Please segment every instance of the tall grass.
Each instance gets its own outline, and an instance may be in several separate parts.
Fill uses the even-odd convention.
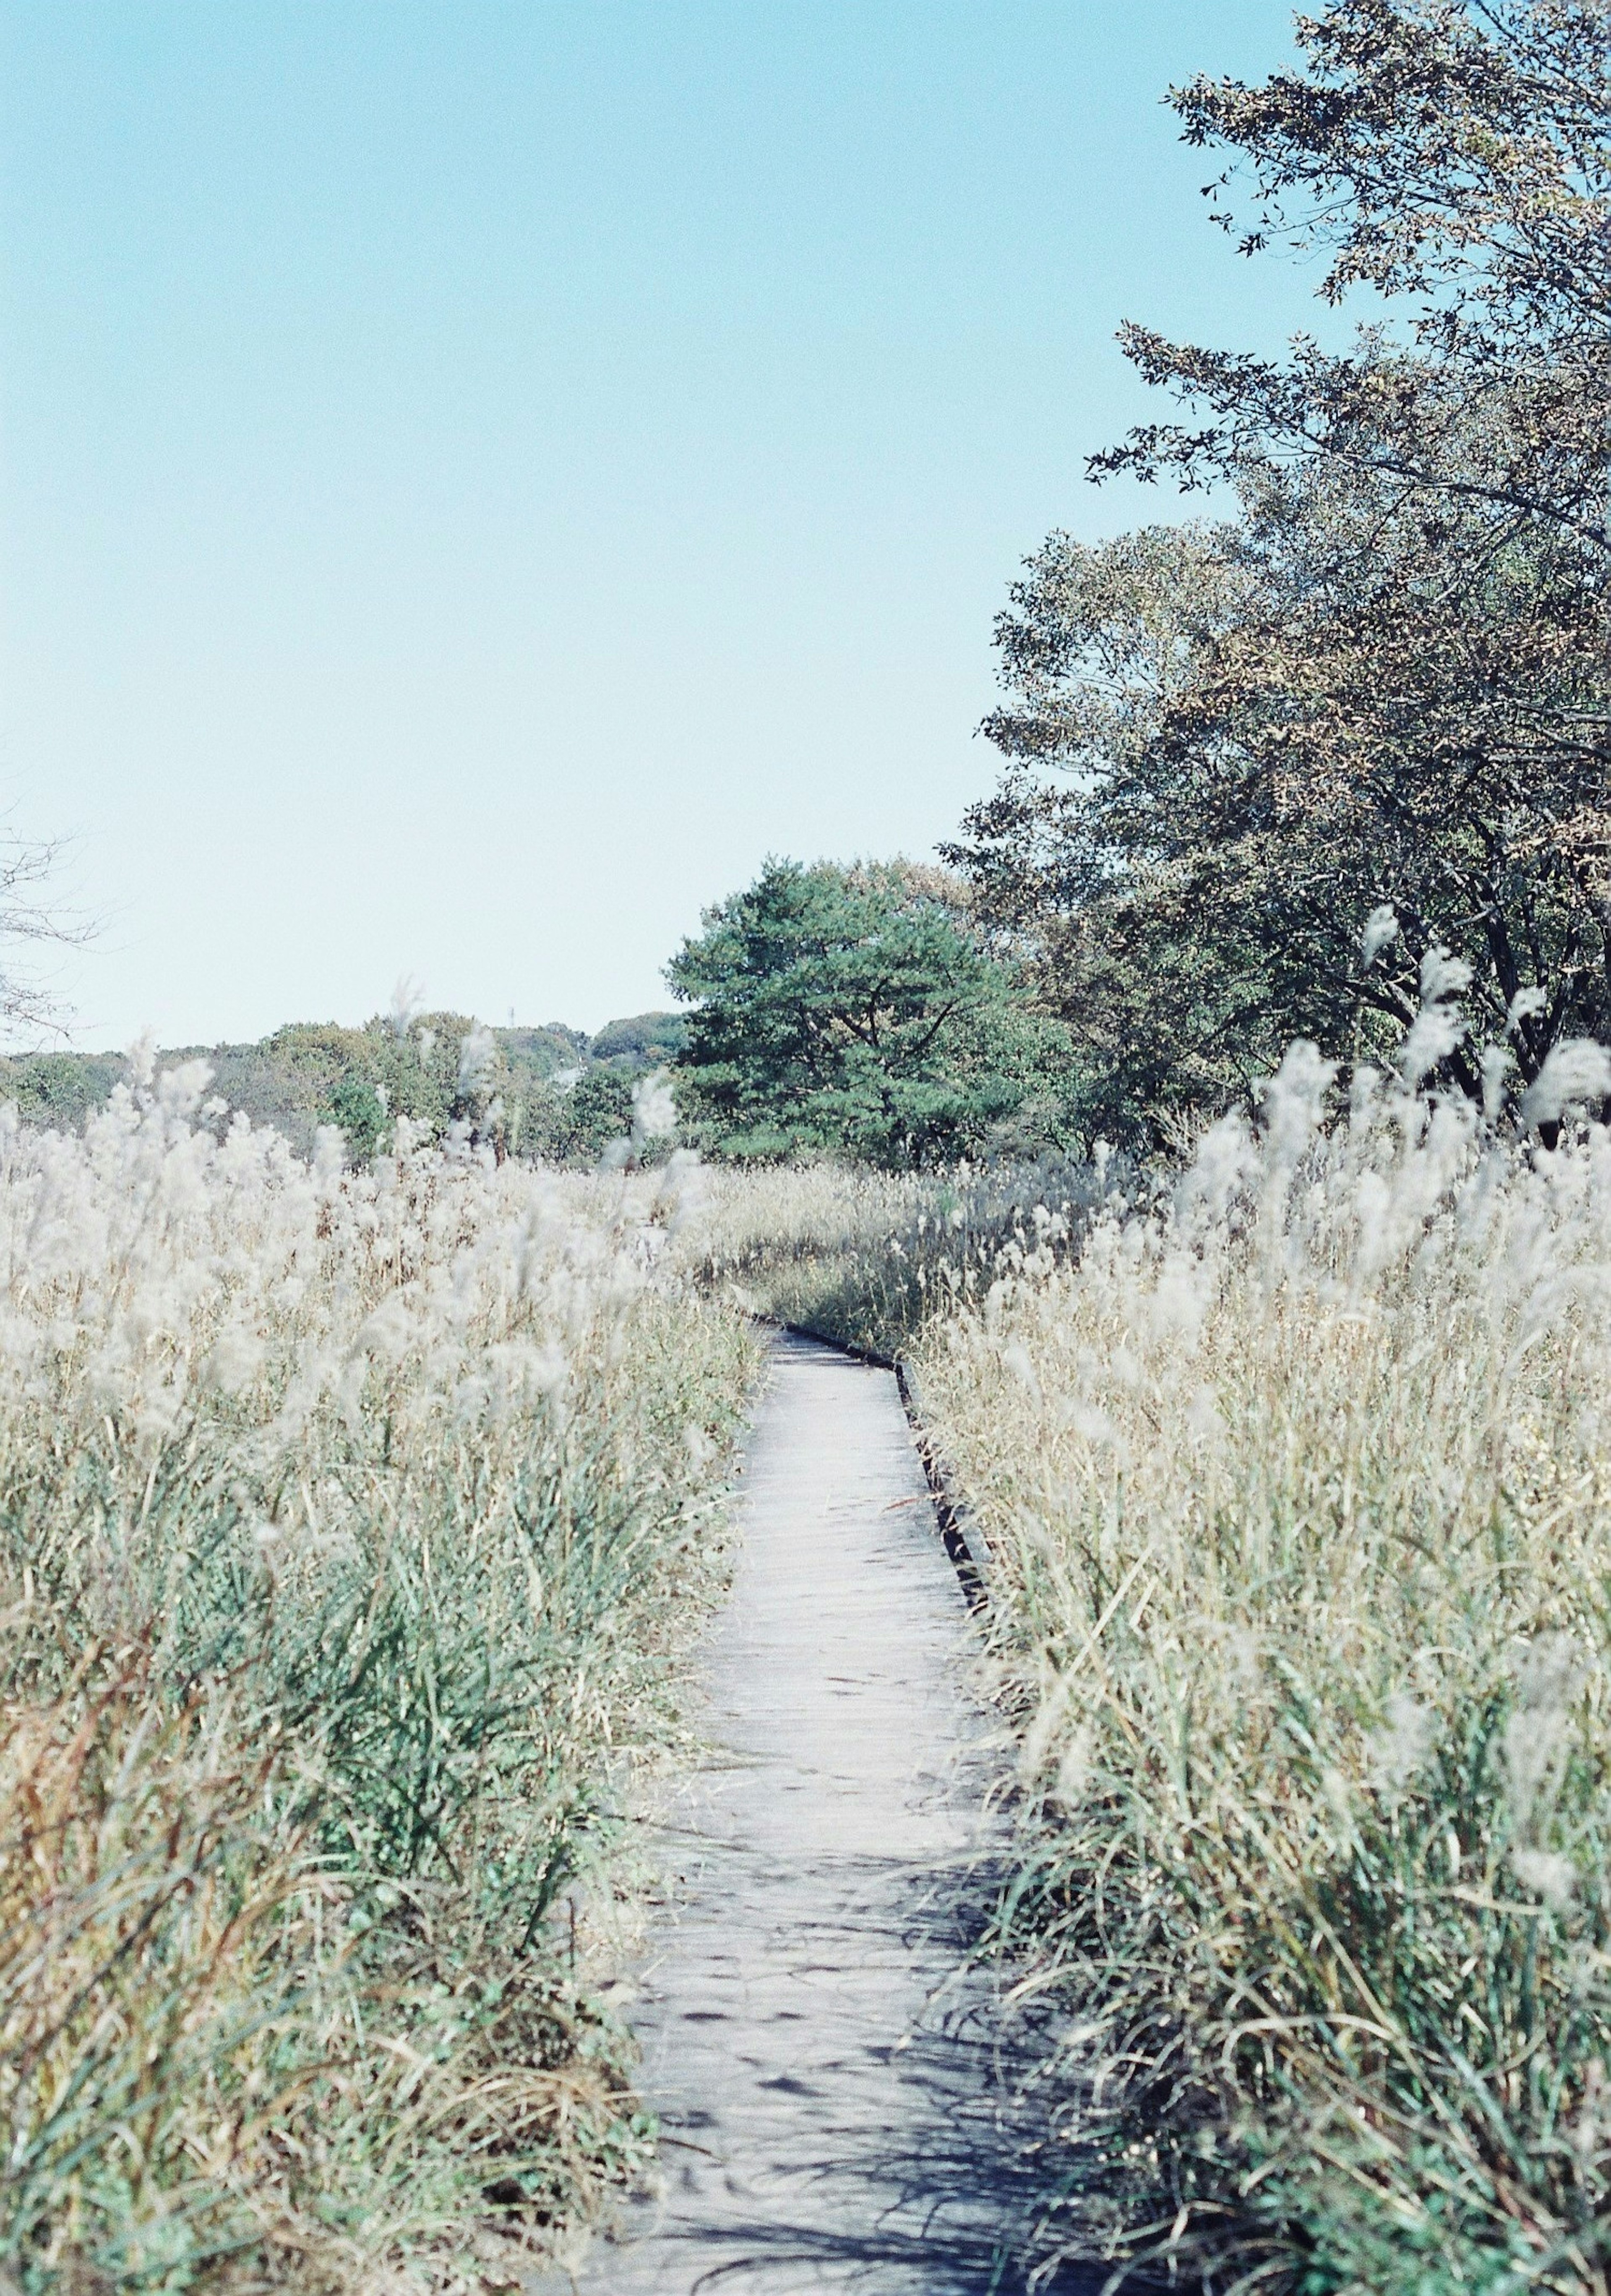
[[[1076,1243],[1095,1206],[1115,1194],[1124,1175],[1105,1154],[1095,1166],[1061,1159],[896,1175],[830,1163],[712,1175],[710,1209],[698,1233],[697,1275],[703,1286],[788,1324],[885,1357],[900,1353],[929,1316],[983,1295],[1001,1266],[1065,1256]]]
[[[512,2285],[539,2247],[641,2154],[647,2136],[624,2076],[623,2044],[574,1964],[574,1878],[597,1868],[629,1770],[675,1734],[675,1659],[719,1571],[719,1481],[755,1357],[742,1319],[674,1275],[666,1240],[687,1215],[686,1171],[566,1182],[409,1135],[367,1175],[344,1172],[333,1138],[313,1162],[203,1103],[204,1070],[124,1086],[79,1138],[7,1131],[0,1141],[0,2266],[28,2290]]]
[[[1550,1152],[1498,1140],[1470,1109],[1362,1078],[1347,1121],[1323,1128],[1325,1070],[1300,1046],[1268,1092],[1258,1129],[1238,1117],[1211,1132],[1168,1205],[1100,1215],[1076,1258],[1029,1258],[925,1326],[915,1349],[928,1410],[992,1547],[992,1652],[1020,1734],[1021,1854],[1001,1913],[1002,1942],[1067,2012],[1051,2078],[1064,2085],[1067,2163],[1049,2178],[1047,2249],[1171,2258],[1229,2284],[1413,2292],[1605,2289],[1611,2245],[1611,1136],[1582,1128]]]

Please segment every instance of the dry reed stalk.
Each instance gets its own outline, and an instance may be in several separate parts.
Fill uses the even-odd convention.
[[[755,1357],[740,1318],[694,1294],[666,1246],[691,1213],[691,1170],[577,1182],[410,1139],[367,1175],[344,1171],[331,1142],[311,1165],[239,1119],[223,1131],[196,1070],[137,1078],[78,1138],[8,1132],[0,1140],[0,2094],[12,2161],[0,2214],[0,2266],[32,2290],[411,2284],[446,2290],[498,2284],[642,2156],[647,2135],[624,2079],[624,2037],[591,2000],[553,1916],[561,1891],[602,1861],[628,1774],[676,1734],[675,1657],[720,1575],[720,1480]]]
[[[1602,2289],[1611,2245],[1611,1137],[1593,1127],[1549,1153],[1497,1141],[1469,1110],[1362,1079],[1348,1124],[1321,1129],[1325,1072],[1299,1047],[1267,1093],[1260,1131],[1234,1118],[1211,1134],[1165,1210],[1109,1210],[1068,1262],[1005,1267],[977,1308],[930,1324],[918,1350],[927,1405],[992,1545],[994,1660],[1020,1729],[1021,1852],[1000,1937],[1067,2005],[1067,2178],[1048,2242],[1209,2266],[1223,2282],[1354,2290]]]

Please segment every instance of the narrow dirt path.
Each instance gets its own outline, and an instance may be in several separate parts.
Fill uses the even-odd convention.
[[[1026,2129],[1001,2062],[987,1980],[957,1975],[979,1898],[984,1719],[965,1689],[970,1629],[891,1376],[806,1341],[780,1340],[748,1453],[735,1587],[708,1647],[709,1734],[716,1751],[670,1816],[662,1855],[673,1878],[634,2021],[643,2048],[642,2090],[662,2120],[663,2195],[634,2206],[616,2241],[597,2243],[576,2284],[588,2296],[682,2296],[716,2289],[748,2296],[851,2287],[875,2296],[973,2296],[1020,2284],[1002,2256],[1024,2205]]]

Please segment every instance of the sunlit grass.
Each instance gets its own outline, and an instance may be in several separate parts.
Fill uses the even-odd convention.
[[[1210,1136],[1168,1210],[1100,1220],[1075,1265],[1005,1269],[977,1306],[928,1329],[918,1351],[928,1407],[993,1548],[993,1650],[1021,1730],[1022,1862],[1002,1913],[1002,1939],[1066,2005],[1071,2238],[1084,2245],[1102,2215],[1076,2198],[1104,2152],[1131,2203],[1108,2242],[1218,2258],[1222,2277],[1298,2275],[1311,2289],[1601,2288],[1607,2250],[1611,1795],[1606,1659],[1611,1626],[1611,1290],[1606,1283],[1611,1142],[1599,1130],[1549,1156],[1486,1138],[1470,1111],[1391,1093],[1360,1099],[1350,1126],[1316,1135],[1316,1076],[1297,1056],[1269,1093],[1260,1135],[1234,1120]]]
[[[1095,1168],[1051,1157],[1040,1162],[899,1175],[831,1164],[713,1174],[707,1215],[699,1229],[697,1274],[702,1283],[781,1322],[887,1357],[898,1353],[932,1313],[981,1294],[994,1278],[1000,1255],[1067,1251],[1082,1233],[1092,1208],[1114,1190],[1120,1176],[1105,1159]]]
[[[675,1661],[720,1578],[717,1479],[753,1369],[752,1308],[911,1361],[926,1414],[991,1553],[988,1665],[1019,1744],[1017,1849],[996,1937],[1017,1983],[1058,2007],[1045,2067],[1066,2139],[1046,2161],[1043,2253],[1173,2254],[1182,2270],[1306,2290],[1603,2290],[1611,2212],[1611,1792],[1605,1660],[1611,1628],[1611,1139],[1581,1129],[1552,1152],[1494,1138],[1472,1111],[1378,1085],[1328,1130],[1317,1066],[1299,1053],[1249,1123],[1230,1120],[1173,1185],[1061,1166],[903,1179],[833,1171],[562,1178],[409,1144],[362,1177],[198,1119],[195,1078],[125,1096],[78,1142],[9,1136],[0,1176],[0,1455],[5,1736],[0,1764],[0,2104],[12,2163],[1,2261],[28,2289],[221,2287],[498,2286],[645,2152],[620,2040],[570,1961],[570,1893],[601,1864],[624,1786],[676,1737]]]
[[[375,2287],[405,2268],[416,2288],[496,2286],[642,2156],[648,2133],[626,2077],[626,2052],[571,1956],[577,1880],[607,1891],[610,1829],[634,1771],[676,1738],[675,1660],[720,1580],[719,1487],[756,1356],[744,1319],[674,1275],[666,1241],[686,1214],[686,1173],[565,1180],[408,1138],[367,1176],[297,1160],[274,1135],[208,1119],[195,1072],[120,1093],[80,1139],[8,1134],[0,1177],[0,2133],[7,2147],[0,2262],[25,2288]]]
[[[1058,2004],[1059,2040],[1043,2073],[1062,2101],[1060,2156],[1047,2159],[1043,2253],[1173,2256],[1182,2274],[1318,2291],[1603,2290],[1611,2241],[1611,1138],[1591,1128],[1550,1152],[1491,1135],[1473,1111],[1362,1079],[1350,1121],[1321,1129],[1323,1073],[1300,1047],[1250,1123],[1237,1118],[1209,1135],[1179,1183],[1011,1173],[955,1184],[814,1173],[728,1183],[713,1252],[773,1312],[907,1357],[930,1429],[990,1553],[989,1665],[1019,1745],[1017,1849],[996,1940],[1026,1994]]]

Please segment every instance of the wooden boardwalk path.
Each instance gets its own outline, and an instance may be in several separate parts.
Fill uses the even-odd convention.
[[[1026,2203],[1026,2127],[1001,2056],[988,1979],[958,1975],[980,1893],[984,1719],[965,1687],[970,1628],[956,1577],[944,1551],[892,1376],[804,1340],[779,1340],[747,1457],[735,1587],[708,1646],[711,1759],[671,1813],[663,1840],[667,1894],[634,2021],[643,2048],[642,2089],[662,2121],[662,2194],[634,2205],[615,2240],[596,2242],[575,2284],[587,2296],[780,2296],[836,2288],[883,2296],[977,2296],[1021,2285],[1004,2257]]]

